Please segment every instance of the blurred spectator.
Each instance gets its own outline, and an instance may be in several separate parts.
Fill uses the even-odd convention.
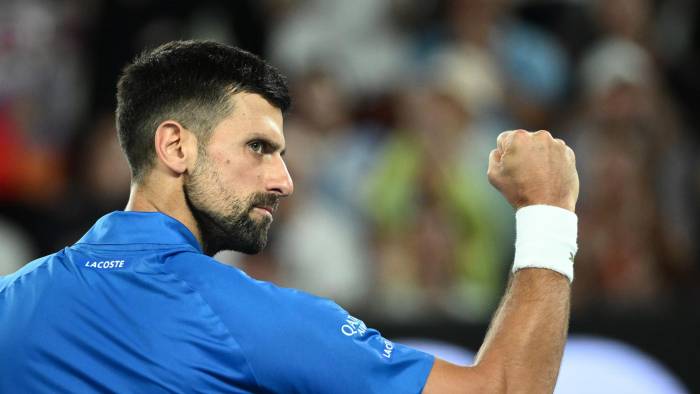
[[[495,114],[505,118],[501,124],[506,124],[509,120],[521,128],[537,129],[549,127],[554,118],[554,112],[568,85],[568,59],[566,53],[556,39],[543,30],[516,17],[511,3],[503,0],[449,0],[447,8],[448,39],[446,45],[438,49],[438,53],[462,59],[465,74],[471,71],[469,63],[478,62],[488,66],[483,76],[492,81],[492,103],[487,107],[479,109],[475,116]]]
[[[76,242],[98,218],[111,211],[124,209],[129,196],[130,184],[130,171],[127,163],[118,141],[114,116],[113,112],[106,112],[98,115],[86,133],[78,136],[72,152],[71,169],[73,176],[69,189],[64,198],[59,214],[67,230],[62,231],[58,237],[59,241],[58,247]]]
[[[425,314],[446,313],[463,319],[482,320],[493,309],[503,284],[505,265],[511,250],[498,243],[510,234],[504,225],[503,212],[513,212],[505,202],[497,200],[485,177],[488,152],[493,140],[490,135],[475,128],[471,109],[462,101],[463,97],[447,84],[435,81],[424,87],[407,87],[397,103],[397,124],[381,152],[376,167],[370,175],[367,206],[376,227],[374,241],[379,272],[375,301],[384,316],[407,319]]]
[[[633,41],[617,38],[603,40],[593,47],[582,62],[581,75],[586,111],[575,120],[573,145],[576,151],[583,186],[580,201],[581,230],[580,235],[581,252],[577,258],[577,278],[575,300],[580,306],[592,302],[592,298],[618,307],[647,310],[664,307],[672,294],[672,283],[694,271],[691,235],[695,224],[688,202],[689,156],[681,141],[681,128],[675,111],[667,96],[650,55]]]
[[[630,41],[642,46],[646,46],[651,45],[652,36],[651,7],[651,2],[648,0],[617,0],[613,1],[599,0],[595,1],[597,17],[596,19],[600,24],[601,30],[604,35]]]
[[[279,228],[279,242],[273,247],[281,264],[283,283],[335,299],[346,308],[356,307],[365,301],[371,284],[371,262],[368,252],[367,225],[364,219],[360,198],[360,192],[365,175],[372,163],[378,139],[371,129],[359,124],[353,124],[345,94],[336,81],[322,70],[310,72],[294,84],[295,107],[285,127],[288,151],[287,162],[296,186],[294,196],[283,203],[284,215]]]
[[[270,42],[271,59],[293,78],[302,76],[310,69],[323,68],[340,84],[342,88],[355,96],[362,96],[366,94],[380,94],[396,85],[410,68],[408,57],[409,42],[392,20],[391,1],[357,0],[351,2],[343,0],[309,0],[294,3],[295,7],[289,7],[284,17],[280,18],[272,30]]]
[[[85,72],[82,56],[82,30],[90,7],[82,7],[79,1],[9,0],[0,2],[0,154],[0,199],[17,199],[39,202],[47,202],[60,193],[65,174],[61,165],[64,148],[78,122],[84,114],[88,88],[84,80]]]
[[[15,271],[28,262],[40,256],[39,255],[32,244],[31,238],[18,227],[12,223],[0,217],[0,275],[7,275]]]

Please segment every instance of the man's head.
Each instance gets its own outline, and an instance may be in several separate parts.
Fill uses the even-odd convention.
[[[293,186],[282,157],[285,144],[282,128],[282,115],[290,105],[286,82],[278,71],[254,55],[236,48],[211,42],[186,41],[169,43],[141,55],[125,68],[117,88],[117,128],[120,142],[130,165],[133,184],[144,185],[152,180],[154,171],[160,177],[179,182],[186,205],[197,223],[205,253],[212,255],[220,250],[231,249],[254,254],[265,246],[269,226],[279,198],[291,194]]]

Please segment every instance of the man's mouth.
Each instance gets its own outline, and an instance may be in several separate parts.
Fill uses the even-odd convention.
[[[253,205],[253,209],[259,210],[261,214],[272,216],[275,212],[279,204],[279,200],[276,196],[272,195],[264,195],[259,197]]]
[[[266,211],[267,212],[271,215],[274,213],[275,209],[274,207],[266,206],[254,206],[254,208],[255,208]]]

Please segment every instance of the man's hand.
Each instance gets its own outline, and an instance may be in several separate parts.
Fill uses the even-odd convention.
[[[522,130],[502,132],[497,139],[497,148],[491,151],[489,158],[488,177],[491,184],[498,189],[516,210],[525,206],[538,204],[551,205],[574,211],[579,191],[579,180],[575,165],[575,155],[562,139],[554,139],[549,132],[543,130],[532,133]]]

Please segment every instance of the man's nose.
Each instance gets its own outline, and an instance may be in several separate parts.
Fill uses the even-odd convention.
[[[266,187],[268,191],[276,193],[284,197],[293,193],[294,186],[291,176],[283,159],[280,155],[276,155],[271,166],[271,170],[267,179],[267,183]]]

